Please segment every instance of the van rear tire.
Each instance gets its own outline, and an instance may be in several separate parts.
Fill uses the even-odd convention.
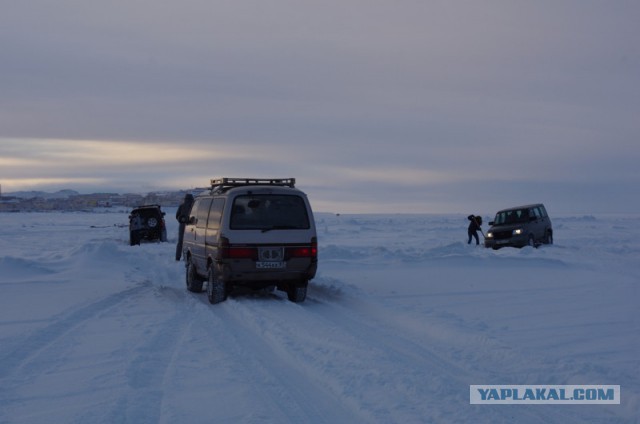
[[[288,299],[292,302],[296,303],[300,303],[304,302],[306,298],[308,282],[303,284],[297,285],[290,285],[287,291]]]
[[[215,277],[215,273],[212,266],[208,271],[207,296],[208,299],[211,304],[215,304],[223,302],[227,297],[227,289],[225,283],[216,278]]]

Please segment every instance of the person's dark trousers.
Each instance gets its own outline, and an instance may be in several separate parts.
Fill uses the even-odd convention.
[[[185,225],[184,223],[180,223],[179,225],[179,229],[178,240],[176,247],[176,261],[179,261],[181,258],[183,241]]]
[[[468,244],[470,244],[472,239],[472,237],[474,237],[476,241],[476,245],[479,245],[479,238],[477,232],[468,231]]]

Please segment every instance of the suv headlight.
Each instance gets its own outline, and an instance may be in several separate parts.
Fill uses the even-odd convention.
[[[487,232],[486,237],[487,238],[493,238],[493,232]]]
[[[512,235],[516,236],[517,235],[521,235],[523,233],[521,228],[520,230],[519,228],[514,230],[513,229]]]

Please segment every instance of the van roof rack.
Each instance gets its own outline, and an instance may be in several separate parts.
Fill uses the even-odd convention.
[[[270,186],[286,186],[291,188],[295,188],[295,178],[269,178],[265,179],[255,178],[237,178],[223,177],[221,178],[214,178],[210,180],[211,184],[211,191],[223,191],[235,187],[251,185]]]

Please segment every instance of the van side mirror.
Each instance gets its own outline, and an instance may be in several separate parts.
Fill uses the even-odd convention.
[[[489,226],[493,226],[494,225],[494,221],[490,221],[488,224]]]

